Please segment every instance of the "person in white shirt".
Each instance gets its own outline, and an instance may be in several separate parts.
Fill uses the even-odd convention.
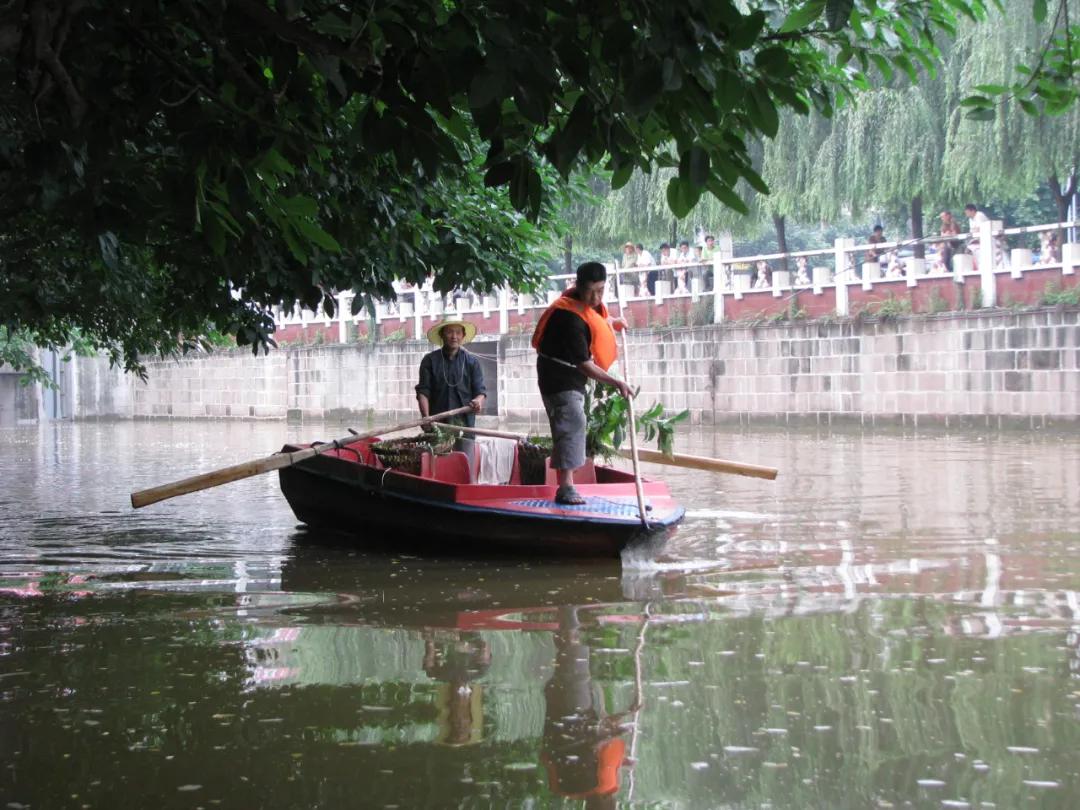
[[[651,253],[644,248],[643,244],[639,243],[636,245],[637,263],[637,267],[650,267],[656,264],[655,260]]]

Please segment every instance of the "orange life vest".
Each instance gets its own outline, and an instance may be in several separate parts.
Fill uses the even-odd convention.
[[[584,320],[589,328],[591,336],[590,351],[593,361],[606,372],[614,362],[617,356],[617,347],[614,333],[607,320],[609,311],[602,302],[598,311],[574,297],[572,289],[566,291],[545,310],[537,324],[532,337],[532,346],[538,351],[547,325],[553,312],[559,309],[572,312]]]
[[[626,743],[619,737],[614,737],[601,743],[596,751],[597,757],[596,784],[586,791],[575,793],[566,792],[562,786],[557,764],[549,758],[542,757],[548,773],[549,789],[561,796],[572,799],[581,799],[593,796],[606,796],[619,791],[619,768],[626,763]]]

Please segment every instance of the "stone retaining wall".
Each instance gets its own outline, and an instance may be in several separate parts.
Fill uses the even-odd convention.
[[[670,409],[690,409],[694,421],[856,421],[911,424],[933,422],[1041,426],[1066,423],[1080,426],[1080,319],[1076,307],[1016,312],[1001,310],[904,317],[887,320],[860,319],[717,325],[634,332],[630,342],[630,378],[641,383],[643,406],[658,400]],[[373,346],[354,344],[290,347],[257,358],[242,350],[148,364],[149,383],[123,378],[131,394],[111,393],[113,403],[129,402],[129,417],[323,418],[415,413],[413,387],[419,363],[429,344],[407,341]],[[498,378],[487,383],[497,387],[500,416],[540,422],[544,412],[535,384],[535,357],[527,335],[505,335],[473,347],[498,358]],[[80,396],[76,416],[95,416],[95,407]]]

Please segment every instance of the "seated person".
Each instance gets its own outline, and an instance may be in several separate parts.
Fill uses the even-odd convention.
[[[808,270],[808,261],[806,256],[799,256],[796,260],[796,267],[795,286],[806,286],[812,284]]]
[[[772,287],[771,269],[767,261],[763,260],[759,260],[756,264],[755,269],[755,279],[753,285],[753,289],[766,289]]]

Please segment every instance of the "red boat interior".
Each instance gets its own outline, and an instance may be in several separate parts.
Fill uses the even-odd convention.
[[[420,478],[460,485],[474,484],[473,471],[479,467],[475,458],[472,464],[464,451],[454,451],[447,454],[436,455],[425,451],[421,458]],[[596,467],[590,458],[583,467],[575,470],[575,484],[632,483],[634,479],[632,474],[604,466]],[[380,469],[385,467],[370,447],[379,439],[357,441],[341,448],[325,451],[322,455],[362,464]],[[518,485],[522,484],[519,462],[515,446],[513,464],[508,480],[484,483]],[[557,484],[555,471],[551,469],[549,458],[547,468],[545,486],[553,486]],[[474,451],[480,453],[480,448],[477,444]]]

